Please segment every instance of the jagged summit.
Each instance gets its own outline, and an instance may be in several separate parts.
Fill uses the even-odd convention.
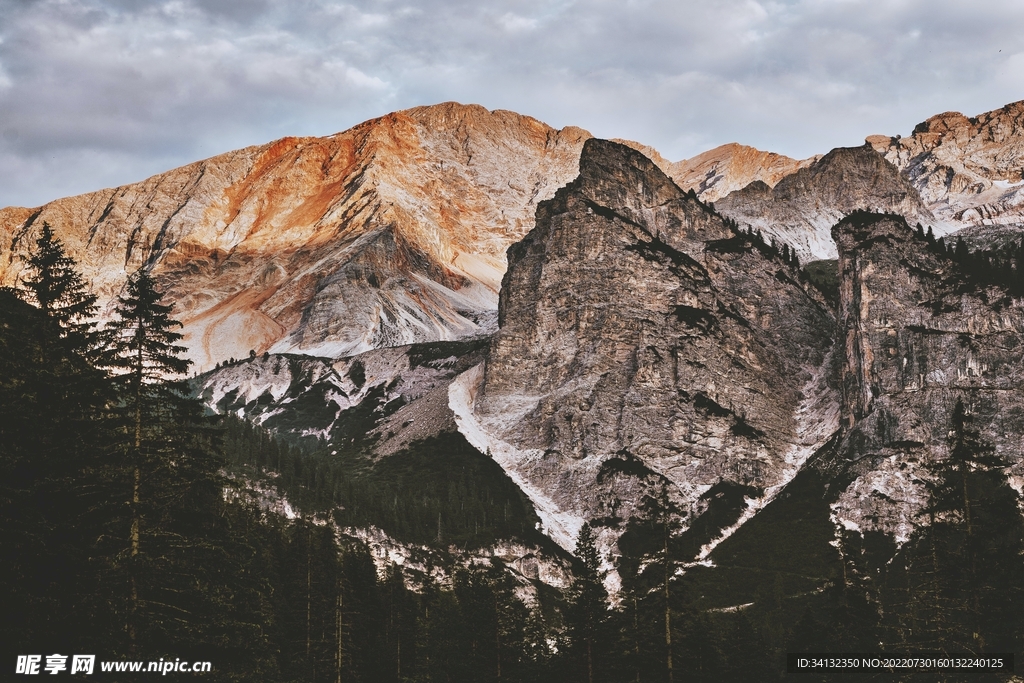
[[[800,284],[798,272],[732,229],[721,216],[676,185],[653,161],[630,148],[610,141],[592,139],[584,144],[578,178],[539,206],[535,228],[511,249],[500,298],[500,329],[492,341],[486,362],[453,383],[450,402],[467,440],[494,457],[533,500],[554,539],[569,548],[582,519],[607,518],[606,541],[620,535],[643,497],[667,484],[669,495],[695,514],[703,510],[702,496],[715,485],[769,489],[781,485],[834,428],[836,415],[818,410],[818,400],[830,392],[817,373],[831,344],[832,314],[818,294]]]
[[[873,135],[867,138],[868,143],[902,171],[920,193],[923,199],[947,231],[973,226],[1024,225],[1024,101],[1019,101],[990,112],[969,118],[958,112],[948,112],[936,115],[917,125],[909,137]]]
[[[128,272],[149,263],[182,320],[191,357],[202,370],[223,359],[269,350],[338,357],[378,347],[473,336],[492,329],[506,248],[532,228],[535,204],[575,176],[580,147],[589,134],[579,128],[556,130],[530,117],[471,105],[447,103],[389,114],[325,138],[289,138],[220,155],[126,186],[54,201],[35,210],[16,208],[0,209],[0,236],[5,252],[0,260],[0,282],[14,284],[33,229],[48,221],[79,263],[102,302],[112,300]]]

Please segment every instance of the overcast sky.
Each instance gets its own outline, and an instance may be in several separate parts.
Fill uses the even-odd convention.
[[[328,135],[389,111],[450,100],[518,111],[557,126],[578,125],[601,137],[626,137],[652,145],[673,161],[733,140],[800,158],[836,147],[860,144],[869,133],[908,134],[917,122],[948,109],[974,115],[1024,98],[1024,1],[973,2],[946,0],[575,0],[429,0],[421,3],[398,0],[173,0],[165,3],[129,0],[0,0],[0,205],[34,206],[58,197],[130,182],[218,153],[288,135]]]

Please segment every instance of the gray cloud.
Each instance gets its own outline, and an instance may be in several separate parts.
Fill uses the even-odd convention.
[[[56,197],[132,181],[202,157],[286,135],[327,135],[388,111],[452,99],[527,113],[556,126],[579,125],[600,136],[637,138],[676,160],[732,140],[800,157],[859,142],[872,133],[905,133],[926,116],[953,108],[972,115],[1024,97],[1024,6],[1015,0],[994,0],[976,7],[953,0],[902,0],[883,4],[866,0],[725,0],[713,3],[673,0],[496,0],[487,4],[460,0],[356,0],[347,3],[324,0],[175,0],[159,3],[124,0],[0,0],[0,204],[34,205]]]

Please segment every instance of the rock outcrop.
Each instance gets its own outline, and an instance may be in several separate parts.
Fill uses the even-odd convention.
[[[948,436],[956,403],[961,400],[985,440],[1005,459],[1016,463],[1011,474],[1024,474],[1024,303],[999,286],[981,284],[969,277],[955,261],[927,244],[901,217],[864,214],[846,218],[833,229],[839,252],[841,309],[839,319],[842,355],[842,418],[845,434],[840,450],[854,479],[835,506],[836,518],[850,529],[878,529],[905,541],[919,521],[914,517],[926,498],[924,464],[948,456]]]
[[[37,228],[46,220],[66,245],[103,303],[110,302],[121,289],[127,273],[148,263],[185,326],[186,343],[200,371],[231,357],[244,357],[251,351],[298,352],[335,358],[375,348],[472,336],[492,330],[506,248],[532,228],[536,204],[574,177],[581,145],[590,135],[579,128],[553,129],[534,119],[509,112],[451,103],[396,112],[327,138],[290,138],[217,156],[126,186],[55,201],[37,209],[0,209],[0,284],[14,284]]]
[[[856,210],[868,210],[901,214],[912,222],[933,223],[933,217],[910,182],[899,173],[897,169],[868,145],[856,148],[837,148],[810,164],[781,179],[773,188],[762,182],[756,181],[716,202],[715,207],[724,214],[796,249],[802,261],[836,258],[836,249],[830,229],[846,215]]]
[[[941,223],[944,232],[977,225],[1024,225],[1024,101],[1009,104],[1000,109],[969,118],[957,112],[948,112],[934,116],[919,124],[909,137],[875,135],[867,138],[867,142],[903,172]]]
[[[578,178],[538,207],[536,227],[511,249],[499,305],[499,331],[490,345],[486,364],[461,377],[452,388],[452,406],[467,440],[492,455],[532,498],[554,539],[570,549],[582,519],[604,519],[603,538],[610,543],[646,495],[664,489],[683,507],[698,513],[701,495],[724,481],[759,491],[765,501],[835,429],[837,403],[823,371],[833,342],[834,317],[818,293],[800,280],[800,274],[763,245],[733,229],[721,216],[673,183],[651,160],[623,145],[592,139],[584,145]]]

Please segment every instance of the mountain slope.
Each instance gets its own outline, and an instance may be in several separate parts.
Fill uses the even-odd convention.
[[[131,185],[55,201],[35,210],[10,208],[0,211],[0,282],[14,284],[22,267],[20,260],[43,221],[50,222],[104,303],[117,294],[128,272],[149,263],[184,326],[191,357],[202,371],[220,360],[268,350],[336,357],[381,347],[470,336],[491,330],[506,248],[532,228],[535,204],[574,176],[580,148],[589,134],[575,127],[558,131],[536,120],[509,112],[449,103],[390,114],[326,138],[290,138],[213,157]]]
[[[735,143],[729,143],[704,152],[694,157],[671,164],[665,171],[684,190],[693,189],[703,201],[715,202],[732,192],[743,188],[755,181],[760,181],[772,188],[783,178],[815,162],[819,157],[802,160],[797,160],[778,154]]]
[[[192,391],[212,412],[232,414],[270,430],[292,442],[322,439],[333,448],[353,448],[380,456],[390,455],[415,441],[457,432],[447,399],[449,384],[454,377],[481,361],[488,339],[479,338],[460,341],[426,343],[373,350],[338,360],[291,354],[266,354],[220,366],[191,379]]]

